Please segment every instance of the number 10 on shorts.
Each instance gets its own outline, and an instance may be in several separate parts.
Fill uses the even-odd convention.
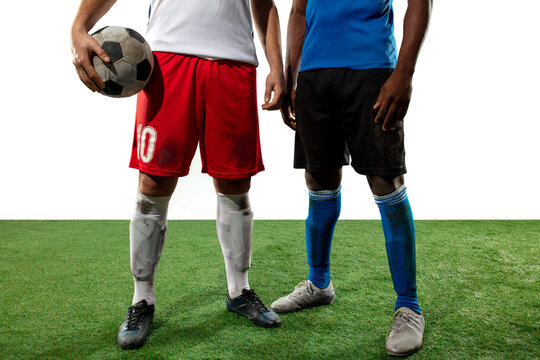
[[[155,129],[151,126],[147,126],[143,127],[141,123],[137,127],[137,158],[143,162],[148,163],[152,160],[154,153],[157,137],[157,133]]]

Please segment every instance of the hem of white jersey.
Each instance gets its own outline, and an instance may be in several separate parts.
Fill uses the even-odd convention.
[[[158,52],[171,53],[175,54],[193,56],[198,57],[202,59],[213,61],[225,60],[236,61],[253,65],[258,66],[259,64],[257,59],[253,59],[230,57],[224,57],[205,54],[192,53],[179,51],[177,50],[173,50],[165,48],[161,48],[157,47],[158,48],[152,48],[152,52]]]

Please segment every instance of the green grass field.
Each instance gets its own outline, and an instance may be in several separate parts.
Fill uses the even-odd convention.
[[[257,328],[247,320],[227,312],[225,308],[226,281],[222,256],[213,221],[171,221],[156,284],[157,306],[153,329],[145,346],[136,351],[123,351],[116,346],[116,333],[132,297],[132,280],[129,268],[128,221],[0,221],[0,359],[11,359],[372,359],[387,358],[384,349],[385,335],[393,313],[394,294],[386,259],[382,230],[378,221],[339,221],[335,233],[332,256],[333,281],[338,297],[333,305],[281,316],[284,325],[278,329]],[[426,320],[424,348],[410,358],[419,359],[540,359],[540,221],[417,221],[417,279],[420,301]],[[255,221],[250,283],[266,304],[289,292],[307,274],[303,221]]]

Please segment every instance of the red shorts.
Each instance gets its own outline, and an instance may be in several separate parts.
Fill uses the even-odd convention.
[[[135,131],[130,166],[153,175],[178,177],[187,175],[198,144],[202,162],[202,172],[216,178],[240,179],[252,176],[264,169],[260,145],[256,93],[256,67],[250,64],[227,60],[211,61],[192,56],[169,53],[155,52],[156,61],[151,80],[143,91],[138,94],[137,103]]]

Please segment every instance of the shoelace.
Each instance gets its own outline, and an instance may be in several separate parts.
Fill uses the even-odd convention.
[[[305,301],[302,294],[304,290],[303,291],[304,287],[311,296],[314,292],[314,290],[310,285],[307,280],[303,280],[296,286],[294,290],[289,296],[290,299],[295,299],[293,300],[298,301],[301,303],[305,303]]]
[[[249,289],[251,290],[244,290],[242,294],[243,297],[254,305],[257,310],[261,312],[268,312],[269,310],[262,302],[259,298],[254,291],[255,290]]]
[[[142,306],[132,306],[128,308],[128,314],[127,319],[128,317],[127,326],[127,330],[131,331],[132,330],[136,330],[139,328],[140,324],[142,321],[145,308]]]
[[[399,310],[398,310],[392,319],[388,327],[390,329],[387,333],[386,338],[388,338],[388,336],[392,330],[399,331],[402,329],[405,323],[410,323],[412,319],[412,315],[406,312]],[[397,318],[401,318],[404,320],[401,322],[396,322]]]
[[[311,296],[314,292],[314,289],[310,285],[307,280],[303,280],[297,285],[295,289],[291,295],[294,295],[299,296],[299,295],[303,290],[303,288],[306,288],[306,290]]]

